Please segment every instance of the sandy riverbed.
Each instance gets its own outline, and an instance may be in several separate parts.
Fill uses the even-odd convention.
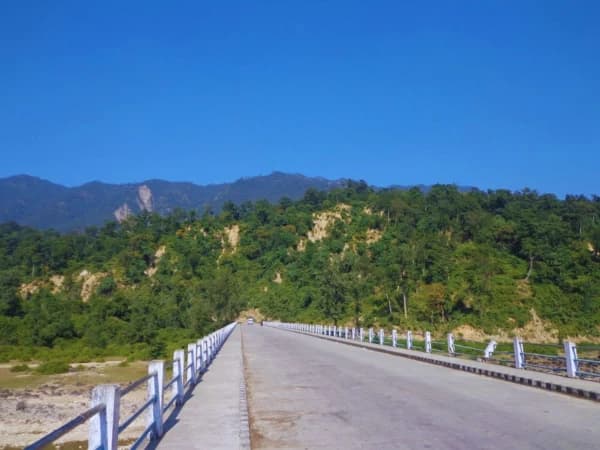
[[[97,384],[113,382],[125,386],[143,372],[143,367],[124,368],[121,372],[112,363],[92,363],[75,373],[43,377],[41,380],[31,375],[23,374],[10,374],[14,379],[8,381],[25,385],[21,387],[0,387],[0,449],[7,447],[22,447],[33,442],[89,408],[92,388]],[[145,400],[146,391],[145,385],[130,393],[121,400],[121,418],[129,417]],[[56,442],[87,441],[88,426],[83,424]],[[144,428],[145,417],[143,413],[120,437],[125,439],[139,436]],[[8,369],[0,367],[6,380]],[[122,380],[131,374],[136,376],[130,380]],[[31,377],[32,382],[28,385],[27,376]],[[111,370],[106,372],[107,366]]]

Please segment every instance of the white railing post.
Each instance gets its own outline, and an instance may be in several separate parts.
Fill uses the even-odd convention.
[[[406,348],[410,350],[413,346],[413,338],[412,331],[408,330],[406,336]]]
[[[201,342],[201,355],[205,369],[207,368],[210,362],[208,359],[208,343],[207,338],[203,338]]]
[[[514,355],[514,360],[515,368],[520,369],[525,369],[525,361],[524,354],[523,343],[520,337],[514,337],[513,343]]]
[[[369,328],[369,334],[368,339],[369,337],[369,343],[372,343],[374,335],[373,328]]]
[[[211,363],[213,358],[213,352],[212,339],[213,339],[212,335],[210,335],[206,337],[207,357],[208,364],[209,363]]]
[[[427,353],[431,353],[432,351],[432,346],[431,333],[428,331],[426,331],[425,334],[425,350]]]
[[[564,347],[567,373],[568,377],[577,377],[578,367],[576,344],[565,339],[564,343]]]
[[[392,345],[393,347],[397,347],[397,331],[398,330],[394,329],[392,331]]]
[[[351,331],[351,336],[352,340],[356,340],[356,328],[353,327]]]
[[[179,406],[183,404],[184,392],[183,386],[184,386],[183,374],[184,362],[185,361],[184,357],[185,353],[181,348],[180,350],[175,350],[173,354],[173,377],[176,378],[176,382],[172,386],[172,395],[177,398],[176,405]]]
[[[196,342],[196,355],[195,353],[196,359],[195,368],[197,373],[201,373],[205,368],[205,361],[203,361],[202,354],[202,339],[198,339]]]
[[[359,334],[360,342],[363,342],[364,340],[364,329],[361,327],[359,331]]]
[[[161,437],[163,433],[162,411],[163,403],[164,369],[164,361],[160,360],[155,361],[150,361],[148,368],[148,374],[154,375],[148,380],[147,393],[148,391],[148,400],[154,399],[151,406],[148,411],[147,418],[147,426],[153,425],[152,439],[157,439]]]
[[[450,355],[454,355],[455,354],[455,350],[454,337],[452,333],[448,333],[447,336],[447,344],[448,352]]]
[[[347,327],[345,327],[345,339],[348,339],[349,337],[349,328]]]
[[[110,384],[96,386],[92,391],[91,408],[101,404],[105,404],[105,409],[91,418],[89,427],[88,446],[91,449],[95,449],[100,448],[108,450],[118,450],[118,434],[120,403],[120,387],[117,385]]]
[[[484,357],[485,359],[489,359],[492,357],[497,345],[496,341],[492,340],[490,340],[484,351]]]
[[[382,345],[384,344],[384,331],[385,330],[381,329],[379,331],[379,344]]]
[[[187,381],[189,381],[191,385],[195,385],[197,381],[196,364],[197,359],[196,357],[197,347],[197,343],[189,343],[187,351]]]

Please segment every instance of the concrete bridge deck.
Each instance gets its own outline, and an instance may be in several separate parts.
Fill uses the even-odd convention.
[[[241,342],[241,331],[239,325],[229,337],[208,370],[193,390],[183,407],[165,423],[165,434],[159,443],[151,446],[162,450],[209,449],[216,450],[249,449],[248,422],[245,391]]]
[[[226,343],[215,361],[157,447],[168,449],[204,448],[231,449],[244,448],[245,406],[240,406],[240,385],[242,381],[241,338],[243,342],[252,448],[257,449],[536,449],[597,449],[600,445],[600,409],[599,403],[484,377],[408,359],[336,343],[306,335],[254,325],[239,327]]]

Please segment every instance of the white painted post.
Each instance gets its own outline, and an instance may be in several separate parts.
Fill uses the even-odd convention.
[[[487,359],[491,358],[492,357],[497,345],[496,341],[492,340],[490,340],[484,351],[484,358]]]
[[[568,377],[573,377],[573,378],[577,377],[578,367],[576,344],[565,339],[564,343],[564,347],[567,373]]]
[[[349,337],[349,328],[347,327],[345,327],[345,339],[348,339]]]
[[[207,359],[208,363],[211,363],[213,359],[213,351],[212,344],[211,339],[212,341],[212,336],[209,335],[206,339],[206,345]]]
[[[454,355],[455,353],[455,351],[454,338],[452,333],[448,333],[447,336],[447,343],[448,351],[449,355]]]
[[[88,448],[93,449],[101,448],[108,450],[117,450],[118,446],[118,433],[120,402],[120,386],[112,384],[96,386],[92,391],[91,408],[101,404],[105,404],[105,409],[101,412],[93,416],[90,420],[88,440]]]
[[[412,331],[408,330],[410,331],[407,331],[406,340],[406,346],[408,350],[412,349],[413,345],[413,338]]]
[[[210,363],[208,355],[208,342],[207,338],[202,339],[201,353],[202,357],[204,366],[205,368],[206,369]]]
[[[153,426],[152,439],[157,439],[161,437],[163,433],[162,411],[163,403],[164,369],[164,361],[160,360],[156,361],[150,361],[148,368],[148,374],[154,374],[148,381],[147,391],[148,393],[148,400],[154,399],[152,406],[148,409],[147,420],[147,426]]]
[[[351,336],[352,340],[356,340],[356,328],[353,327],[351,331]]]
[[[195,385],[197,381],[196,375],[196,365],[197,357],[196,359],[197,343],[189,343],[187,351],[187,365],[189,366],[187,369],[187,381],[189,381],[191,385]]]
[[[176,405],[179,406],[183,404],[184,392],[183,388],[184,384],[183,378],[184,358],[185,352],[181,349],[179,350],[175,350],[173,354],[173,377],[177,380],[172,386],[172,393],[173,397],[177,398]]]
[[[373,328],[369,328],[369,343],[372,343],[374,335]]]
[[[394,329],[392,331],[392,345],[393,347],[397,347],[397,331],[398,330]]]
[[[205,368],[205,361],[203,361],[202,354],[202,339],[198,339],[196,342],[196,364],[195,368],[198,373],[202,372]]]
[[[426,331],[425,334],[425,350],[427,353],[431,353],[432,351],[432,346],[431,333],[428,331]]]
[[[384,344],[384,331],[385,330],[381,329],[379,331],[379,344],[382,345]]]
[[[525,369],[525,356],[522,339],[518,337],[514,337],[513,343],[514,355],[514,360],[515,368],[520,369]]]
[[[361,327],[359,331],[360,342],[363,342],[364,340],[364,329]]]

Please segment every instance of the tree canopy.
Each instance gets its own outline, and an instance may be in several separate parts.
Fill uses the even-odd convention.
[[[120,224],[112,223],[71,234],[35,230],[12,223],[0,224],[0,345],[8,355],[10,348],[66,348],[74,344],[92,353],[133,353],[151,356],[166,351],[171,341],[200,335],[235,319],[243,309],[256,308],[271,319],[425,328],[442,332],[466,324],[490,333],[522,327],[531,319],[532,311],[563,334],[594,336],[600,335],[600,199],[570,196],[563,200],[529,190],[513,193],[505,190],[460,192],[454,185],[435,185],[427,193],[417,189],[373,191],[365,182],[348,182],[345,187],[327,193],[310,189],[300,201],[226,203],[218,216],[207,211],[202,217],[179,210],[165,216],[145,212]]]

